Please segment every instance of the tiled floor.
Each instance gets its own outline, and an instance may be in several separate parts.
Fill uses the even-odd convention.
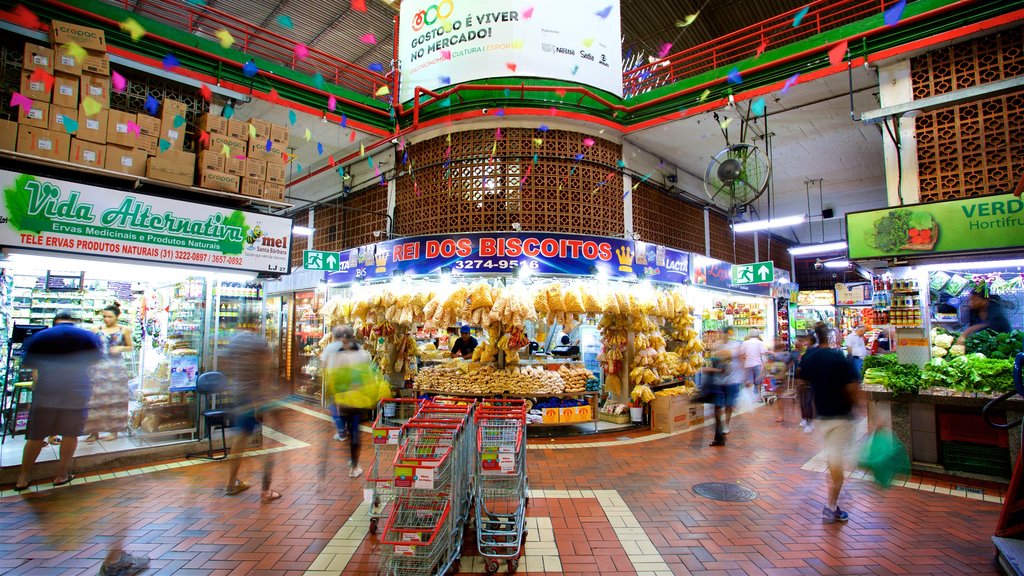
[[[735,418],[727,447],[710,449],[711,429],[699,428],[670,436],[638,432],[543,443],[528,453],[532,494],[528,514],[530,533],[519,572],[530,574],[758,575],[873,574],[995,574],[990,539],[1000,509],[998,488],[987,486],[979,499],[947,489],[966,483],[914,476],[904,486],[883,490],[854,473],[842,501],[852,515],[848,524],[821,524],[819,514],[825,489],[815,458],[821,449],[821,437],[775,423],[771,410],[757,410]],[[280,430],[268,431],[269,447],[242,460],[242,476],[255,484],[252,490],[231,498],[222,494],[227,464],[206,462],[166,463],[141,470],[118,470],[58,490],[45,486],[19,496],[4,491],[0,500],[0,574],[95,574],[109,544],[121,536],[129,550],[153,557],[150,574],[317,574],[375,574],[379,547],[376,536],[368,535],[363,482],[347,478],[347,445],[330,440],[331,424],[318,410],[290,410]],[[693,494],[693,484],[706,481],[736,482],[757,491],[758,499],[743,503],[715,502]],[[260,504],[258,485],[262,460],[272,456],[277,460],[274,487],[285,495],[278,501]],[[468,537],[461,568],[464,573],[482,572],[482,564]],[[325,446],[329,456],[326,481],[319,481],[319,462]],[[372,447],[364,444],[363,465],[370,463]]]

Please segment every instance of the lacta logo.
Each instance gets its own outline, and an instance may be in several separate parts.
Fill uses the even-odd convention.
[[[674,272],[680,272],[684,273],[687,272],[687,264],[685,259],[672,260],[666,260],[665,266],[666,270]]]
[[[444,0],[438,4],[430,6],[424,10],[421,10],[413,14],[412,30],[416,32],[421,30],[426,26],[433,26],[439,19],[442,20],[449,18],[452,14],[454,10],[453,0]]]

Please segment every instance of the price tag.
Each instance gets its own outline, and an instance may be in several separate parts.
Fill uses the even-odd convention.
[[[49,67],[48,57],[36,54],[34,54],[32,60],[34,65],[38,66]]]
[[[515,459],[513,455],[501,454],[499,457],[499,466],[502,472],[509,472],[514,471],[515,467]]]
[[[392,430],[388,430],[387,444],[397,445],[399,443],[399,439],[401,430],[399,429]]]

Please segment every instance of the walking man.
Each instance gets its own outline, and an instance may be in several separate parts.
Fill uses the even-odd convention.
[[[864,358],[867,354],[867,349],[864,337],[866,330],[865,326],[861,325],[856,327],[854,331],[847,335],[845,339],[844,344],[850,359],[858,376],[862,373],[862,369]]]
[[[822,512],[824,522],[847,521],[849,514],[838,506],[838,500],[845,477],[844,460],[853,442],[853,411],[859,391],[859,376],[840,351],[830,347],[829,332],[826,324],[820,323],[814,327],[819,348],[806,354],[800,364],[800,379],[809,383],[813,393],[819,426],[823,432],[830,479],[828,501]]]

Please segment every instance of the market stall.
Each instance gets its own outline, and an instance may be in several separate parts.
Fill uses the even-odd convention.
[[[836,293],[832,290],[815,290],[813,291],[800,291],[795,294],[795,301],[791,308],[791,318],[790,323],[793,339],[798,334],[812,331],[815,325],[820,322],[832,329],[837,327],[836,310]]]
[[[773,287],[771,282],[759,284],[737,285],[732,282],[731,264],[705,257],[695,257],[693,282],[690,293],[692,301],[700,318],[701,339],[705,347],[710,346],[725,329],[733,329],[736,338],[741,340],[756,330],[769,348],[776,338],[776,326],[779,321],[774,308],[775,302],[772,296]]]

